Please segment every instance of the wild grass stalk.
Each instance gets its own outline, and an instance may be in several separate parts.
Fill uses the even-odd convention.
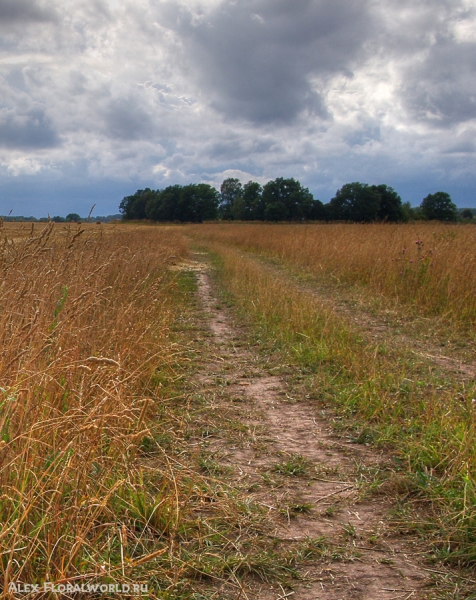
[[[169,336],[173,318],[173,278],[166,267],[171,256],[185,255],[185,246],[175,232],[118,231],[102,226],[60,226],[50,223],[12,240],[4,229],[0,244],[0,557],[2,576],[0,584],[6,593],[11,582],[87,582],[98,577],[117,577],[130,581],[135,567],[165,545],[161,538],[179,526],[183,501],[176,472],[165,468],[160,481],[144,486],[144,475],[136,459],[139,443],[149,430],[150,420],[162,400],[160,389],[151,385],[153,372],[174,363],[178,349]]]
[[[266,578],[285,572],[291,559],[275,556],[272,539],[260,534],[266,519],[261,507],[248,503],[244,513],[241,497],[215,473],[203,473],[200,453],[189,444],[192,438],[200,439],[201,418],[212,411],[196,393],[196,383],[192,379],[199,350],[203,352],[197,334],[196,280],[193,273],[179,268],[188,251],[181,232],[173,228],[136,225],[62,225],[48,224],[3,229],[0,234],[0,595],[13,598],[10,584],[148,584],[150,598],[196,598],[208,585],[240,590],[239,578],[251,573]]]
[[[431,532],[435,546],[447,557],[467,564],[476,562],[476,412],[473,400],[476,394],[474,383],[464,384],[452,381],[424,360],[417,360],[413,353],[393,349],[380,341],[365,339],[330,308],[321,304],[314,294],[297,288],[290,277],[227,245],[215,243],[207,245],[215,254],[223,286],[233,297],[243,316],[257,331],[257,337],[270,348],[282,353],[285,362],[291,361],[311,377],[312,397],[331,405],[358,427],[354,442],[377,442],[391,447],[398,459],[397,487],[406,498],[406,506],[424,506],[424,518],[420,520],[413,514],[415,527],[421,526]]]
[[[474,331],[476,320],[476,228],[471,225],[452,225],[429,222],[414,224],[327,224],[305,225],[241,224],[229,223],[190,227],[195,236],[263,254],[278,259],[285,264],[296,266],[319,278],[330,278],[341,283],[359,286],[370,295],[382,295],[419,315],[438,316],[462,329]]]

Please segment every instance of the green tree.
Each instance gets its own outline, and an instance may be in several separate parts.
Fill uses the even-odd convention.
[[[359,222],[370,222],[379,219],[380,200],[380,196],[379,192],[368,185],[358,182],[355,182],[346,184],[336,192],[336,196],[332,198],[328,206],[330,218],[337,220],[341,220]]]
[[[217,218],[218,194],[217,190],[207,184],[192,184],[185,186],[177,185],[169,186],[163,190],[154,191],[149,189],[139,190],[133,195],[124,198],[120,205],[120,210],[125,220],[146,218],[154,221],[171,222],[200,222]]]
[[[276,178],[276,180],[270,181],[263,187],[262,199],[265,207],[264,212],[265,219],[270,220],[281,220],[300,221],[314,218],[320,207],[320,202],[315,200],[309,190],[301,185],[300,182],[293,179]]]
[[[270,221],[275,221],[275,222],[288,220],[289,213],[285,204],[282,200],[278,200],[274,201],[271,201],[266,204],[264,214],[265,220]]]
[[[146,217],[151,220],[156,221],[169,222],[178,221],[178,209],[177,209],[182,186],[178,185],[170,186],[161,191],[157,190],[154,195],[150,195],[145,208]]]
[[[379,220],[392,222],[403,221],[404,216],[401,197],[396,193],[394,189],[384,184],[373,185],[369,188],[379,194],[380,198],[380,202],[377,217]]]
[[[244,185],[242,195],[244,206],[244,213],[242,217],[245,220],[264,220],[264,206],[262,194],[263,190],[261,185],[258,182],[250,181]]]
[[[242,184],[237,178],[226,178],[223,182],[220,188],[219,207],[219,214],[222,219],[227,220],[233,219],[233,205],[236,199],[242,195]]]
[[[326,220],[326,210],[323,203],[319,199],[314,199],[310,208],[309,214],[307,218],[311,220]]]
[[[149,187],[144,190],[139,190],[134,194],[130,196],[124,197],[119,206],[120,213],[122,214],[124,220],[139,220],[147,218],[145,209],[148,202],[154,193]]]
[[[469,208],[466,208],[461,211],[461,219],[465,220],[466,221],[472,221],[474,216],[474,215],[473,211]]]
[[[189,184],[189,185],[181,187],[175,207],[175,214],[176,220],[183,222],[201,222],[204,220],[211,220],[217,218],[218,196],[218,192],[214,188],[207,184]]]
[[[410,202],[404,202],[402,205],[402,221],[407,222],[415,219],[416,218],[415,211],[411,206]]]
[[[450,196],[448,193],[439,191],[433,194],[430,194],[424,198],[420,206],[422,212],[425,218],[429,220],[454,221],[457,220],[457,207],[452,201]]]
[[[195,215],[196,221],[201,222],[205,220],[212,220],[216,219],[218,215],[219,195],[216,189],[208,184],[202,183],[194,185],[195,191],[194,197],[195,205]]]
[[[65,217],[66,222],[76,222],[81,221],[81,217],[76,213],[70,213]]]
[[[234,220],[248,220],[247,208],[245,199],[241,196],[237,196],[235,199],[231,208],[231,215]]]

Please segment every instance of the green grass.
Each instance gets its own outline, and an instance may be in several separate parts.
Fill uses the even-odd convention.
[[[274,465],[273,470],[277,473],[288,476],[299,476],[308,475],[310,471],[312,464],[309,460],[302,456],[298,454],[293,454],[284,460]]]
[[[292,277],[268,269],[257,259],[231,248],[215,244],[211,248],[215,268],[226,301],[233,302],[241,318],[253,330],[255,343],[268,355],[274,355],[276,363],[290,364],[300,369],[307,383],[310,400],[322,406],[330,406],[335,409],[342,433],[349,431],[355,443],[386,445],[399,459],[395,476],[402,482],[394,487],[405,489],[413,526],[431,541],[434,549],[442,558],[464,565],[476,564],[476,411],[472,400],[476,395],[474,382],[464,383],[439,370],[435,366],[407,350],[367,338],[346,323],[308,291],[296,288]]]

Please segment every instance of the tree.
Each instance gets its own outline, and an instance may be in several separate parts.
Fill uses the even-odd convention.
[[[81,217],[78,214],[74,213],[70,213],[65,217],[66,222],[76,222],[81,221]]]
[[[163,190],[139,190],[133,195],[124,198],[120,204],[120,210],[125,220],[146,218],[153,221],[172,222],[176,221],[183,222],[200,222],[217,218],[218,194],[216,189],[207,184],[192,184],[185,186],[177,185],[169,186]]]
[[[153,192],[148,187],[144,190],[139,190],[133,195],[124,197],[119,206],[119,208],[124,220],[140,220],[146,218],[146,213],[145,211],[147,203],[155,192]]]
[[[250,181],[244,185],[242,195],[244,206],[242,219],[247,220],[264,220],[264,205],[262,195],[263,188],[258,182]]]
[[[336,192],[336,196],[332,198],[329,204],[329,214],[332,219],[359,222],[370,222],[379,219],[380,201],[380,193],[367,184],[356,182],[345,184],[345,185]]]
[[[241,196],[237,196],[235,199],[231,208],[231,215],[234,220],[248,220],[247,209],[245,199]]]
[[[180,194],[183,186],[177,185],[169,186],[161,191],[157,190],[154,195],[150,195],[145,208],[146,217],[151,220],[167,222],[180,220],[177,210]]]
[[[286,206],[284,202],[280,200],[275,200],[277,201],[268,202],[265,207],[264,216],[266,221],[281,221],[288,220],[289,213]]]
[[[474,215],[473,211],[469,208],[466,208],[461,211],[461,218],[466,221],[472,221],[474,216]]]
[[[402,206],[402,198],[396,193],[394,189],[384,184],[379,185],[373,185],[369,188],[379,194],[380,198],[380,203],[377,217],[379,220],[393,222],[402,221],[404,217]]]
[[[193,186],[194,187],[195,215],[196,221],[201,222],[204,220],[212,220],[216,219],[218,215],[219,195],[216,189],[208,184],[200,183]]]
[[[237,178],[228,178],[223,181],[220,189],[219,210],[220,217],[225,220],[229,220],[233,219],[233,213],[232,211],[233,205],[236,199],[242,195],[242,184]]]
[[[326,210],[323,203],[317,199],[313,199],[312,205],[311,205],[309,214],[307,218],[311,220],[326,220]]]
[[[402,221],[407,222],[415,219],[416,218],[415,209],[412,208],[410,202],[406,202],[402,204]]]
[[[422,212],[425,218],[429,220],[452,221],[457,220],[457,207],[452,201],[450,196],[448,193],[439,191],[433,194],[430,194],[424,198],[420,206]]]
[[[301,185],[299,181],[292,179],[277,178],[276,180],[270,181],[264,186],[262,196],[263,203],[265,207],[264,212],[264,217],[268,220],[283,220],[300,221],[314,218],[319,211],[321,202],[315,200],[309,190]]]

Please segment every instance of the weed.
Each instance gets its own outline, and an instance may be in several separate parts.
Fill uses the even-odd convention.
[[[298,503],[292,503],[281,508],[279,511],[289,519],[294,517],[300,514],[309,514],[312,510],[314,506],[312,503],[302,503],[296,502]]]
[[[291,455],[285,460],[274,465],[273,471],[282,475],[293,476],[297,476],[304,475],[309,472],[309,470],[312,464],[309,460],[302,456],[298,454]]]
[[[349,523],[342,525],[343,533],[344,537],[349,538],[355,538],[356,536],[356,530],[353,524]]]
[[[202,455],[198,459],[198,464],[202,472],[215,477],[224,475],[231,474],[233,470],[232,467],[223,465],[218,462],[213,456],[206,454],[202,452]]]

